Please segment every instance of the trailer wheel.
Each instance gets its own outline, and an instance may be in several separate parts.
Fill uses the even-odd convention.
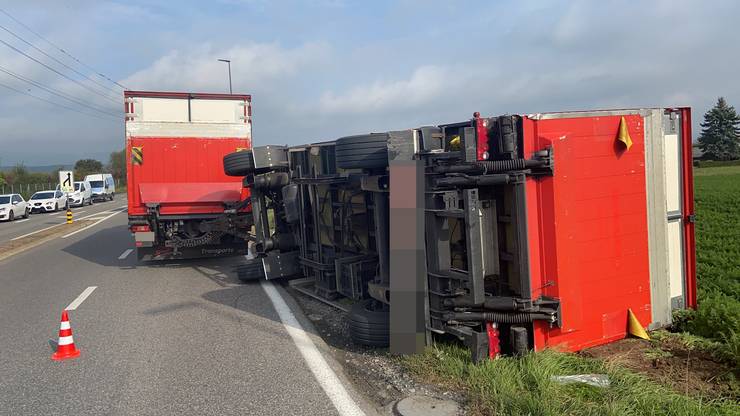
[[[374,133],[364,135],[350,136],[337,139],[335,146],[335,154],[337,166],[342,169],[365,169],[380,168],[388,166],[388,152],[387,148],[388,134],[384,133]]]
[[[349,312],[349,328],[350,338],[356,343],[363,345],[378,347],[384,347],[389,345],[390,318],[388,309],[382,304],[373,299],[369,299],[356,303]]]
[[[224,171],[226,175],[239,177],[247,175],[254,172],[255,166],[254,158],[251,150],[234,152],[224,156],[223,161]]]
[[[259,258],[255,259],[251,259],[246,261],[246,263],[238,265],[236,269],[238,279],[243,282],[248,282],[260,280],[265,278],[265,273],[262,261],[262,259]]]

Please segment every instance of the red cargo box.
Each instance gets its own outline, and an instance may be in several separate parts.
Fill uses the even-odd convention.
[[[696,282],[694,260],[693,190],[691,152],[690,109],[683,108],[554,113],[527,116],[524,121],[524,144],[526,154],[551,146],[556,162],[553,176],[527,180],[527,217],[532,297],[549,296],[561,300],[562,326],[557,328],[538,321],[535,326],[535,348],[554,347],[576,350],[624,338],[627,331],[627,310],[631,309],[642,324],[655,329],[671,322],[671,309],[696,306]],[[633,143],[629,149],[614,139],[623,117]]]
[[[225,176],[223,169],[223,156],[234,151],[251,148],[251,97],[246,95],[171,93],[127,91],[125,95],[126,101],[126,146],[128,165],[128,193],[129,215],[146,215],[148,205],[158,205],[161,215],[209,214],[223,212],[223,202],[237,201],[243,198],[240,178]]]

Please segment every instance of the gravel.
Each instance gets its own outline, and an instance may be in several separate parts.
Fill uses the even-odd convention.
[[[390,354],[387,349],[373,348],[355,344],[350,340],[346,313],[338,309],[305,295],[286,285],[286,289],[296,300],[316,328],[320,335],[330,347],[336,360],[343,364],[345,371],[355,384],[358,391],[362,392],[377,405],[390,410],[395,402],[411,395],[423,395],[440,399],[453,400],[459,403],[465,402],[462,393],[441,389],[439,387],[417,382],[405,369],[401,358]]]

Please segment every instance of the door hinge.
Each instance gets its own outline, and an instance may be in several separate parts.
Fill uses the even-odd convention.
[[[695,223],[696,221],[696,215],[694,214],[689,214],[691,215],[687,215],[686,220],[687,222],[691,223]]]

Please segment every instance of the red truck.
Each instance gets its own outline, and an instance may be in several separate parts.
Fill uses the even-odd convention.
[[[222,165],[225,154],[251,149],[251,95],[137,91],[125,91],[124,96],[127,166],[129,227],[134,237],[139,260],[156,260],[219,256],[247,253],[246,232],[250,227],[251,219],[248,190],[242,186],[242,179],[225,175]]]

